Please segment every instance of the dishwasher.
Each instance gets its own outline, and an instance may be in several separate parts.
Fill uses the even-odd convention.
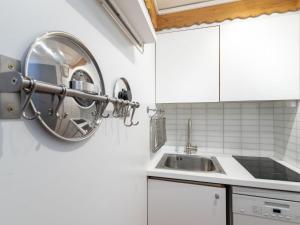
[[[239,187],[232,187],[232,221],[233,225],[291,225],[300,224],[300,193],[270,190],[262,189]]]

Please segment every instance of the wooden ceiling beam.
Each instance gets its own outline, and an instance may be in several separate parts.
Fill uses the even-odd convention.
[[[300,9],[300,0],[241,0],[236,2],[228,3],[195,9],[184,11],[161,15],[158,15],[155,8],[153,0],[145,0],[155,28],[158,31],[165,29],[175,28],[179,28],[191,26],[197,24],[201,24],[205,23],[208,24],[217,22],[221,22],[227,20],[231,20],[239,18],[242,19],[250,17],[256,17],[264,14],[268,15],[274,13],[282,13],[290,11],[295,11]]]
[[[161,30],[171,28],[178,28],[185,27],[197,24],[220,22],[227,20],[231,20],[239,18],[242,19],[250,17],[256,17],[263,14],[281,13],[298,10],[300,9],[300,0],[243,0],[239,1],[202,8],[162,15],[157,18],[158,25],[157,30]]]
[[[145,0],[145,3],[151,18],[152,22],[153,25],[155,30],[159,30],[158,29],[157,17],[158,17],[154,2],[154,0]]]

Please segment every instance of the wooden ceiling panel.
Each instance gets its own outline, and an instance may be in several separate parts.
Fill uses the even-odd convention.
[[[290,11],[295,11],[300,9],[300,0],[244,0],[201,8],[167,14],[161,15],[157,14],[153,0],[146,0],[148,3],[148,6],[151,1],[155,11],[152,11],[152,14],[155,14],[155,26],[157,31],[165,29],[174,28],[178,28],[191,26],[197,24],[221,22],[225,20],[232,20],[238,18],[242,19],[250,17],[256,17],[263,14],[282,13]],[[151,16],[150,9],[149,11]]]
[[[157,4],[158,10],[161,10],[170,8],[179,7],[192,4],[208,2],[214,1],[216,0],[155,0]]]

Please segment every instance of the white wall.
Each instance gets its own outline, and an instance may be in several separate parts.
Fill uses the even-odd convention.
[[[123,225],[146,225],[146,184],[145,169],[149,154],[148,118],[145,111],[145,106],[154,103],[154,46],[146,46],[145,52],[142,56],[127,40],[103,10],[96,0],[28,0],[24,1],[16,0],[1,0],[0,5],[1,10],[0,19],[1,34],[0,39],[0,54],[21,59],[26,49],[36,36],[50,30],[62,30],[73,34],[85,43],[97,60],[104,76],[107,93],[111,95],[114,81],[121,76],[127,77],[132,86],[134,99],[142,104],[136,115],[141,124],[133,128],[125,128],[118,119],[107,119],[93,137],[85,142],[74,144],[62,142],[52,137],[42,128],[38,122],[29,122],[21,120],[9,121],[0,121],[0,224],[11,225]]]

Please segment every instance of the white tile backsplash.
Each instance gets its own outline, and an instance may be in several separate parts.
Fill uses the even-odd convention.
[[[274,147],[275,157],[285,161],[291,164],[300,168],[300,129],[299,122],[300,114],[299,105],[299,101],[295,101],[296,104],[291,104],[291,102],[281,101],[274,103]]]
[[[274,147],[274,135],[273,131],[274,121],[274,107],[273,102],[243,102],[239,103],[206,103],[184,104],[162,104],[158,106],[165,110],[167,119],[167,134],[168,138],[167,145],[184,146],[186,142],[187,119],[191,118],[193,123],[192,131],[192,143],[198,146],[201,151],[230,154],[265,155],[272,156]]]
[[[192,130],[192,144],[197,145],[199,150],[207,152],[216,153],[262,156],[274,156],[300,168],[300,110],[298,101],[270,101],[266,102],[245,102],[223,103],[204,103],[182,104],[161,104],[157,107],[164,108],[167,120],[166,126],[167,130],[167,145],[176,146],[185,146],[187,137],[187,121],[190,117],[193,123]]]

